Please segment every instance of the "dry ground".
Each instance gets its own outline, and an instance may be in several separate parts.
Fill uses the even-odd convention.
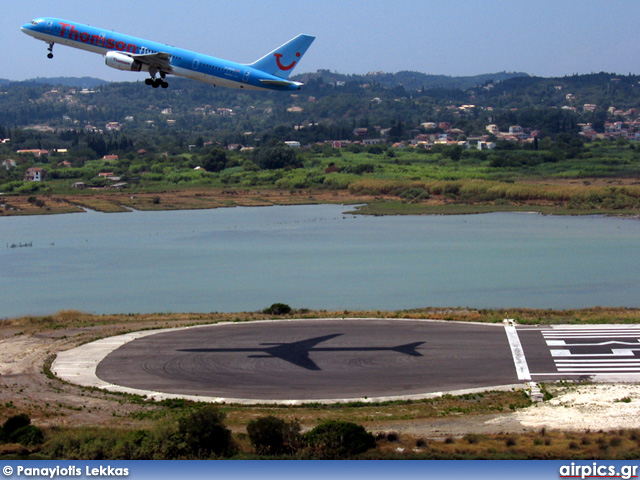
[[[81,212],[83,208],[105,212],[125,212],[129,209],[144,210],[175,210],[204,209],[239,206],[260,206],[338,203],[343,204],[365,203],[374,200],[373,196],[353,195],[345,190],[328,191],[324,190],[299,190],[294,191],[229,189],[225,190],[190,190],[182,190],[132,194],[128,192],[101,190],[71,195],[37,195],[38,199],[44,201],[44,205],[39,206],[35,203],[28,201],[31,196],[14,196],[4,197],[1,202],[5,207],[0,207],[0,215],[29,215],[71,213]]]

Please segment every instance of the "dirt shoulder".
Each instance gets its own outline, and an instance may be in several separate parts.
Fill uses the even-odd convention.
[[[53,316],[2,321],[0,325],[0,418],[27,412],[38,426],[103,426],[115,428],[140,427],[159,418],[164,407],[135,398],[67,384],[51,376],[45,365],[57,353],[99,338],[145,329],[175,327],[220,321],[247,320],[265,318],[260,314],[244,314],[101,316],[84,315],[78,312],[62,312]],[[640,405],[640,384],[597,384],[575,385],[560,384],[548,386],[554,397],[549,401],[509,411],[508,405],[488,405],[475,411],[471,406],[475,400],[467,401],[463,409],[452,400],[436,405],[420,403],[361,406],[292,408],[267,406],[239,407],[225,406],[231,429],[242,431],[248,421],[260,415],[273,415],[299,419],[302,424],[312,426],[322,419],[341,418],[363,424],[372,431],[392,431],[427,437],[461,436],[470,433],[519,433],[543,428],[567,430],[606,430],[640,428],[640,419],[637,415]],[[475,316],[466,310],[448,312],[448,316]],[[494,401],[511,402],[515,400],[496,394]],[[482,401],[491,402],[488,394]]]

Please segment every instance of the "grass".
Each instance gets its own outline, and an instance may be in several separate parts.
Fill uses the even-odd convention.
[[[556,459],[588,460],[595,459],[629,460],[637,459],[640,452],[640,431],[632,429],[609,432],[573,432],[551,431],[543,429],[539,431],[519,434],[471,434],[459,438],[449,437],[443,440],[426,439],[409,435],[401,435],[393,442],[382,439],[378,441],[377,450],[366,453],[364,458],[405,459],[529,459],[549,460]]]

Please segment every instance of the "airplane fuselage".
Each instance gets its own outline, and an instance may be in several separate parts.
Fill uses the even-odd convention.
[[[50,53],[54,44],[60,44],[103,55],[108,66],[124,71],[149,71],[154,78],[156,73],[160,73],[163,79],[165,74],[169,74],[206,82],[216,86],[255,90],[298,90],[302,84],[287,80],[288,70],[293,68],[308,46],[313,41],[313,37],[302,35],[296,38],[304,37],[303,52],[295,52],[296,58],[282,59],[284,54],[277,51],[272,52],[273,61],[282,72],[275,71],[276,75],[266,72],[251,65],[242,64],[148,40],[58,18],[43,17],[21,26],[22,31],[27,34],[50,44]]]

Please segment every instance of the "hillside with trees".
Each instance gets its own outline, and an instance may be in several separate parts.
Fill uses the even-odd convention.
[[[635,141],[640,138],[640,77],[602,73],[555,78],[543,78],[504,73],[461,78],[425,75],[412,72],[350,76],[323,71],[295,78],[307,82],[299,93],[251,92],[226,89],[184,79],[172,79],[170,89],[150,89],[142,82],[102,83],[84,79],[0,83],[0,191],[6,195],[69,194],[73,186],[92,189],[121,188],[139,192],[190,188],[299,189],[328,189],[391,196],[404,202],[423,203],[433,196],[458,202],[555,202],[549,192],[518,194],[509,200],[500,185],[486,184],[479,188],[477,181],[509,183],[528,181],[582,179],[590,184],[593,178],[621,178],[630,185],[640,174],[640,161]],[[588,201],[573,198],[573,204],[589,210],[639,207],[634,185],[614,194],[599,191]],[[452,184],[446,191],[430,182],[472,181],[478,191],[470,195],[468,185]],[[27,181],[36,168],[45,171],[43,182]],[[560,195],[565,208],[573,195]]]

